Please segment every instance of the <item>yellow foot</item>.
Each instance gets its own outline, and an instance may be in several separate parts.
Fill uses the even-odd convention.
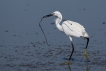
[[[89,60],[87,52],[87,49],[85,49],[84,54],[85,57],[88,62]]]
[[[62,63],[62,65],[66,65],[70,66],[71,64],[70,60],[69,60],[66,62]]]

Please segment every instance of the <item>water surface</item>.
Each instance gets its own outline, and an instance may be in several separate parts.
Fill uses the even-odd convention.
[[[0,71],[51,71],[79,71],[105,71],[106,69],[106,37],[105,39],[106,33],[106,14],[105,16],[106,10],[106,1],[104,0],[96,0],[90,1],[92,0],[87,1],[83,0],[78,1],[76,0],[71,0],[64,1],[58,0],[53,0],[49,1],[49,0],[44,1],[40,0],[39,1],[31,0],[26,0],[24,1],[20,0],[14,1],[16,0],[0,0],[0,34]],[[43,35],[38,25],[40,20],[44,15],[49,14],[57,10],[62,13],[64,19],[67,19],[78,22],[83,25],[88,33],[90,38],[90,42],[88,47],[88,51],[90,60],[91,61],[87,63],[84,57],[83,53],[85,46],[86,42],[87,41],[82,38],[73,38],[73,42],[75,47],[75,51],[73,55],[73,59],[74,59],[71,63],[70,68],[66,65],[62,65],[61,63],[66,61],[63,57],[68,58],[71,52],[71,46],[69,38],[63,33],[60,32],[56,27],[57,26],[50,24],[54,22],[55,17],[51,17],[49,18],[43,19],[42,23],[41,23],[44,30],[49,43],[52,46],[48,46],[45,42],[44,36]]]

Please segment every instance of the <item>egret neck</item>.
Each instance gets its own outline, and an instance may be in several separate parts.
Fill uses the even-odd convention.
[[[56,27],[61,31],[63,31],[63,29],[61,25],[60,24],[61,20],[62,22],[62,17],[60,18],[56,18],[55,21]]]

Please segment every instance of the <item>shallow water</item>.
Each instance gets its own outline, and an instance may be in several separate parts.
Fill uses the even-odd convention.
[[[57,1],[55,0],[51,1],[47,0],[42,2],[42,0],[36,1],[32,0],[32,1],[27,0],[25,1],[20,0],[16,1],[12,0],[6,1],[8,0],[1,0],[0,3],[0,10],[1,8],[0,15],[0,43],[0,71],[61,71],[89,71],[105,71],[106,69],[106,37],[105,39],[106,33],[106,14],[105,16],[106,11],[105,6],[106,8],[106,2],[105,0],[99,1],[101,0],[92,1],[88,1],[82,0],[78,1],[74,0],[70,1],[69,0],[65,1]],[[83,54],[86,42],[87,41],[82,38],[73,38],[73,42],[75,47],[75,51],[73,55],[73,60],[70,62],[72,63],[69,68],[68,65],[63,65],[62,63],[68,61],[63,58],[68,58],[71,52],[71,47],[69,38],[63,33],[59,32],[56,26],[51,24],[55,18],[53,17],[48,18],[44,19],[43,20],[41,24],[46,34],[48,41],[51,46],[48,46],[45,42],[44,36],[43,35],[38,25],[40,20],[44,15],[52,13],[52,12],[56,10],[60,11],[63,15],[63,19],[68,19],[81,23],[86,29],[90,37],[90,42],[87,50],[89,54],[90,62],[87,63]]]

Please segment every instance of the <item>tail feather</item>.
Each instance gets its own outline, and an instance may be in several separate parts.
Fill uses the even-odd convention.
[[[88,33],[84,30],[83,30],[82,34],[83,32],[83,37],[89,37]]]

